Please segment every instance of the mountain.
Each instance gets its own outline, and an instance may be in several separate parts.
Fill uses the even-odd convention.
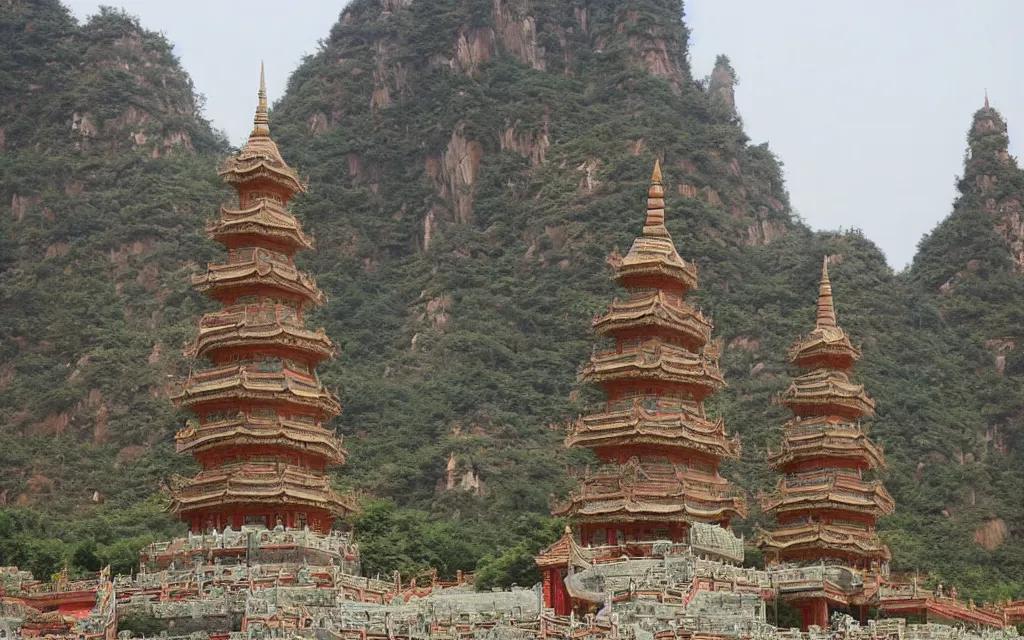
[[[681,254],[701,267],[697,301],[716,324],[728,386],[711,407],[743,441],[743,456],[724,471],[754,495],[776,482],[763,457],[788,415],[770,399],[790,382],[785,350],[800,333],[812,330],[821,257],[828,254],[840,322],[865,353],[855,375],[879,402],[871,436],[887,448],[886,483],[897,502],[897,514],[881,524],[899,570],[919,569],[975,598],[1022,595],[1024,512],[1019,503],[1020,371],[1015,341],[1013,244],[1000,231],[1013,216],[1018,170],[987,130],[978,132],[954,213],[925,240],[910,271],[894,275],[878,248],[858,233],[813,233],[791,213],[779,160],[744,134],[733,88],[737,75],[724,55],[702,80],[689,66],[683,8],[679,0],[353,0],[317,51],[300,65],[271,114],[271,130],[289,164],[311,179],[295,210],[318,243],[304,262],[331,299],[308,323],[325,327],[342,351],[320,374],[345,405],[336,425],[351,456],[335,473],[340,488],[363,491],[365,510],[355,520],[367,571],[478,570],[482,585],[532,581],[532,554],[561,530],[547,514],[549,497],[569,492],[588,455],[564,450],[562,426],[600,397],[575,377],[596,342],[588,322],[618,294],[608,262],[640,232],[653,160],[662,159],[670,231]],[[0,106],[0,202],[13,202],[0,226],[0,371],[0,426],[6,443],[0,487],[8,506],[0,517],[0,559],[48,571],[67,556],[81,569],[108,560],[127,570],[134,544],[175,530],[154,494],[171,472],[189,473],[190,462],[172,455],[172,434],[185,418],[166,401],[170,386],[188,370],[180,353],[206,303],[188,288],[188,276],[217,253],[200,228],[227,196],[213,169],[227,149],[199,114],[198,99],[165,40],[110,9],[79,26],[58,3],[1,1],[0,93],[15,100]],[[769,524],[756,508],[740,531]],[[989,109],[981,115],[998,130],[1003,121]]]
[[[42,570],[59,569],[61,545],[46,545],[47,538],[93,539],[115,547],[121,539],[169,532],[172,522],[156,506],[140,504],[157,491],[158,481],[174,464],[172,438],[179,415],[165,400],[168,384],[187,370],[180,351],[203,303],[188,290],[190,268],[216,254],[200,234],[203,220],[222,194],[213,167],[228,148],[202,118],[192,85],[163,36],[142,28],[136,19],[107,8],[80,26],[56,0],[1,0],[0,9],[0,187],[0,318],[0,422],[4,446],[0,452],[0,505],[6,505],[0,536],[10,546],[2,562],[31,563]],[[117,552],[128,558],[132,551],[123,543]]]

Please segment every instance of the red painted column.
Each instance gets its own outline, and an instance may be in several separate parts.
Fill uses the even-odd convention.
[[[801,613],[802,630],[807,632],[809,625],[816,625],[823,629],[827,629],[829,625],[828,610],[827,600],[819,598],[799,604],[799,608]]]
[[[552,583],[555,577],[555,569],[549,569],[543,573],[543,600],[545,608],[553,608],[553,602]]]
[[[561,570],[554,570],[552,585],[555,615],[568,615],[571,609],[571,600],[564,583],[564,577]]]

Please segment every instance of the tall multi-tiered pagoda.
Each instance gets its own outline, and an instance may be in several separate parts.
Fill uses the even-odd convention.
[[[595,318],[593,326],[597,334],[615,341],[606,349],[596,352],[582,369],[583,378],[601,387],[607,397],[603,411],[582,417],[570,427],[566,446],[591,448],[602,464],[586,473],[577,492],[572,492],[568,502],[554,511],[556,515],[570,518],[577,526],[582,544],[612,545],[655,540],[683,541],[691,522],[727,524],[745,513],[745,499],[718,472],[720,459],[738,456],[738,442],[727,435],[723,421],[705,415],[704,400],[726,386],[717,363],[717,348],[709,344],[713,324],[686,301],[686,294],[697,286],[697,267],[679,256],[664,222],[664,196],[660,166],[656,164],[648,195],[646,221],[641,235],[615,267],[615,279],[629,292],[628,300],[613,302],[607,312]]]
[[[770,453],[769,462],[783,475],[775,493],[763,499],[763,510],[776,513],[778,529],[761,537],[767,563],[837,561],[859,568],[883,569],[891,555],[874,530],[879,517],[894,512],[894,501],[879,480],[866,480],[863,473],[884,466],[883,450],[870,440],[860,418],[873,415],[875,405],[862,386],[852,382],[848,373],[861,354],[837,323],[826,257],[823,266],[818,299],[816,329],[805,339],[797,340],[789,354],[790,363],[806,370],[775,400],[791,409],[795,417],[783,426],[784,438],[781,451]]]
[[[190,452],[202,466],[200,473],[175,489],[171,509],[196,532],[255,524],[329,530],[335,517],[352,509],[333,489],[324,468],[345,461],[341,440],[322,425],[342,411],[338,400],[324,388],[315,371],[319,362],[336,354],[336,348],[323,331],[304,328],[303,317],[307,308],[327,301],[311,277],[295,268],[294,253],[313,246],[288,208],[289,201],[307,186],[285,162],[270,135],[265,84],[262,73],[253,131],[241,152],[229,159],[219,173],[238,192],[238,202],[221,208],[220,219],[207,225],[208,236],[227,247],[227,263],[210,265],[205,273],[192,278],[195,288],[222,304],[222,309],[202,316],[196,341],[185,354],[210,365],[193,371],[174,402],[194,412],[198,417],[176,436],[178,452]]]

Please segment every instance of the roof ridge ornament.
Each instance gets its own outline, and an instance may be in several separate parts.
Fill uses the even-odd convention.
[[[832,293],[831,285],[828,272],[829,257],[826,255],[823,259],[822,273],[819,288],[819,294],[817,308],[816,327],[819,329],[826,327],[837,327],[837,322]]]
[[[261,60],[260,83],[258,93],[258,103],[254,118],[254,127],[250,137],[269,137],[270,133],[269,124],[268,105],[265,78],[265,66]]]
[[[662,182],[662,173],[659,159],[656,160],[648,193],[647,206],[647,214],[643,230],[643,236],[671,238],[664,224],[665,216],[664,188]]]

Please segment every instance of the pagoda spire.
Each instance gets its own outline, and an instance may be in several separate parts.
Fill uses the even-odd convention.
[[[819,286],[819,294],[817,306],[817,313],[816,324],[817,328],[830,327],[837,327],[837,322],[828,270],[828,255],[823,258],[822,274]]]
[[[258,103],[254,119],[254,127],[250,137],[266,137],[270,136],[268,109],[267,93],[266,89],[264,64],[261,60],[260,83],[258,94]]]
[[[985,90],[984,102],[984,106],[985,110],[990,108],[988,95],[987,92],[987,87]]]
[[[671,237],[664,224],[665,216],[664,190],[662,183],[662,174],[660,164],[660,160],[656,159],[648,194],[646,219],[643,229],[643,235],[650,237]]]

